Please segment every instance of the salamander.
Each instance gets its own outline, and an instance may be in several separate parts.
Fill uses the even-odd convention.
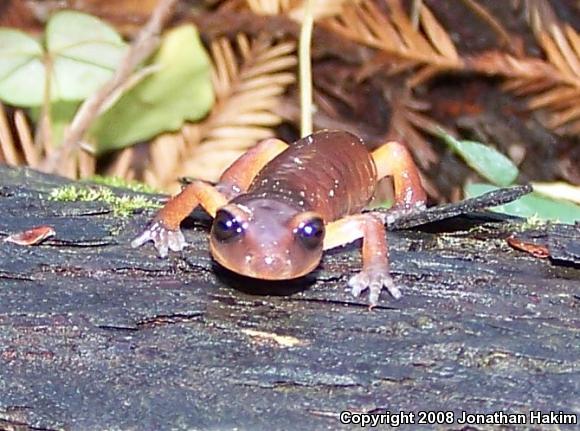
[[[215,187],[203,181],[193,181],[161,208],[147,228],[131,243],[134,248],[152,240],[161,257],[167,257],[169,250],[181,252],[187,245],[179,225],[197,205],[201,205],[213,218],[209,241],[211,254],[220,265],[241,275],[266,280],[282,280],[298,278],[309,273],[319,265],[324,251],[362,238],[363,269],[348,280],[353,295],[358,296],[368,289],[370,306],[378,304],[380,292],[384,287],[396,299],[402,295],[389,274],[388,248],[383,218],[371,212],[362,212],[371,200],[380,178],[393,176],[396,210],[405,211],[424,206],[426,198],[416,166],[406,147],[398,142],[387,142],[371,153],[360,138],[348,132],[324,130],[303,138],[289,145],[279,139],[267,139],[246,152],[225,171]]]

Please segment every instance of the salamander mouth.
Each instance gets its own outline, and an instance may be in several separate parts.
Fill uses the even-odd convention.
[[[300,277],[302,274],[293,270],[293,264],[289,261],[284,261],[267,256],[262,258],[258,257],[252,257],[246,256],[244,262],[240,265],[229,267],[225,265],[229,269],[241,275],[263,280],[270,280],[274,281],[278,280],[287,280]]]
[[[317,261],[309,265],[300,267],[295,263],[289,260],[278,257],[264,256],[253,256],[247,255],[238,259],[237,261],[233,262],[220,254],[215,248],[212,252],[213,258],[222,266],[231,271],[240,275],[261,280],[278,281],[296,279],[304,276],[312,271],[318,265]]]
[[[265,268],[261,265],[257,267],[253,266],[251,267],[247,267],[243,270],[237,272],[248,277],[250,277],[262,280],[276,281],[291,280],[303,277],[313,271],[318,265],[317,261],[316,263],[306,266],[299,266],[292,262],[288,262],[282,267],[276,266]]]
[[[302,273],[293,273],[289,271],[267,272],[250,270],[244,271],[239,271],[240,274],[249,277],[261,280],[276,281],[290,280],[294,279],[299,278],[305,275],[309,271]]]

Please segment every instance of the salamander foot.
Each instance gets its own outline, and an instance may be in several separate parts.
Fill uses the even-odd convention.
[[[165,227],[161,221],[155,221],[140,235],[131,242],[131,245],[134,249],[149,241],[152,241],[159,254],[159,256],[163,258],[167,257],[169,249],[176,252],[184,249],[188,245],[180,229],[172,230]]]
[[[397,299],[401,298],[401,293],[399,288],[394,283],[386,267],[372,267],[364,270],[350,278],[348,284],[354,297],[359,297],[365,290],[369,289],[369,306],[372,308],[378,304],[379,297],[382,289],[386,288],[393,298]]]

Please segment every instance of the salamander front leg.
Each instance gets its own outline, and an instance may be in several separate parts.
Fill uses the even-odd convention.
[[[326,229],[326,236],[324,242],[324,249],[329,249],[352,242],[358,239],[363,238],[362,253],[363,267],[361,272],[351,277],[348,283],[352,293],[356,297],[360,296],[365,290],[369,289],[369,304],[371,308],[377,305],[381,290],[385,287],[396,300],[402,296],[399,288],[394,284],[389,272],[388,252],[386,234],[383,222],[379,217],[370,213],[363,214],[351,216],[329,223]]]
[[[151,223],[142,234],[133,240],[131,244],[134,249],[151,240],[160,256],[166,257],[169,250],[180,251],[188,245],[179,227],[181,222],[200,204],[213,218],[218,209],[235,196],[247,190],[253,179],[262,168],[271,160],[287,148],[287,144],[280,140],[272,138],[261,142],[237,159],[223,174],[218,184],[214,187],[202,181],[195,181],[188,185],[177,195],[169,200],[166,204],[156,215]]]
[[[219,207],[224,206],[227,202],[227,198],[214,187],[202,181],[195,181],[188,185],[177,195],[169,200],[161,210],[157,213],[152,222],[145,230],[145,231],[131,242],[131,246],[134,248],[138,247],[147,242],[152,241],[160,256],[166,257],[169,249],[173,251],[180,251],[187,246],[185,239],[179,227],[182,220],[186,218],[199,204],[213,217]]]

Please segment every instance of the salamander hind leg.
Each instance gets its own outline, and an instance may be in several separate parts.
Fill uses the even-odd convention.
[[[426,194],[422,185],[418,169],[414,162],[410,153],[404,145],[398,142],[393,141],[385,144],[373,151],[372,156],[376,166],[379,179],[388,176],[393,176],[395,195],[395,202],[392,208],[393,212],[402,213],[408,212],[414,209],[424,209],[426,200]]]
[[[276,138],[270,138],[262,141],[242,155],[228,168],[224,172],[221,177],[217,187],[230,199],[234,197],[238,194],[247,190],[255,177],[264,167],[268,163],[288,148],[288,144]]]
[[[373,307],[378,304],[381,291],[385,288],[395,300],[401,298],[401,293],[399,289],[394,283],[390,275],[386,234],[382,220],[377,216],[371,213],[346,217],[330,223],[327,227],[324,249],[328,249],[352,242],[358,239],[363,238],[362,252],[363,270],[350,278],[348,284],[354,297],[358,297],[367,290],[369,306]]]

